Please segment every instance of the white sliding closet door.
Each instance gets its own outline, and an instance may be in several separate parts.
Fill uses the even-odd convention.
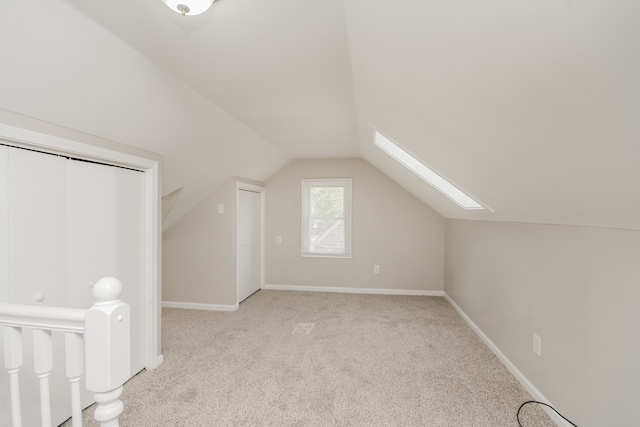
[[[0,207],[0,229],[9,231],[0,246],[0,255],[6,253],[4,261],[0,260],[0,300],[15,303],[87,308],[92,305],[91,286],[102,277],[113,276],[121,279],[124,289],[122,299],[131,305],[131,372],[135,374],[144,367],[144,175],[139,172],[20,149],[0,146],[0,166],[7,165],[0,170],[0,201],[7,200]],[[70,416],[68,391],[69,387],[65,372],[63,334],[54,334],[54,368],[51,379],[53,421],[55,426]],[[21,375],[23,425],[40,425],[37,378],[33,373],[33,352],[29,334],[25,340],[25,364]],[[0,376],[0,425],[10,425],[10,418],[7,375],[5,370]],[[92,404],[92,395],[85,393],[83,403]]]

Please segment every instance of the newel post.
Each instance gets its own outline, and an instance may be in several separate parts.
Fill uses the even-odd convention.
[[[95,393],[95,399],[98,404],[94,416],[102,427],[119,427],[118,417],[123,412],[124,406],[119,398],[123,390],[123,385],[130,377],[130,309],[128,305],[120,300],[122,285],[118,279],[111,277],[105,277],[97,282],[93,288],[92,293],[96,301],[92,307],[87,310],[85,321],[85,332],[86,388]]]

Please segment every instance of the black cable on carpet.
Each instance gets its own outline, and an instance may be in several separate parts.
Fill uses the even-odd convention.
[[[572,426],[576,427],[578,426],[565,417],[558,411],[550,405],[546,403],[533,400],[530,401],[527,401],[522,404],[519,408],[516,415],[517,420],[519,427],[524,427],[523,426],[520,421],[519,415],[521,410],[525,405],[530,404],[536,404],[543,405],[550,408],[554,411],[562,418],[571,424]]]

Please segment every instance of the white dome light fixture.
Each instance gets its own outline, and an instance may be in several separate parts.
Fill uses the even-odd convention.
[[[189,16],[198,15],[203,13],[207,11],[216,0],[162,0],[169,8],[180,14],[184,16]]]

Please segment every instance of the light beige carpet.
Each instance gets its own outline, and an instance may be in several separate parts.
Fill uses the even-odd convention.
[[[241,304],[240,309],[233,313],[172,309],[163,309],[162,336],[164,363],[156,370],[139,374],[126,384],[123,395],[125,411],[121,418],[121,426],[463,426],[487,427],[517,426],[516,413],[519,405],[531,397],[467,325],[443,297],[363,295],[284,291],[260,291]],[[556,426],[536,405],[526,405],[520,415],[524,427]],[[92,406],[86,413],[84,426],[95,426]]]

